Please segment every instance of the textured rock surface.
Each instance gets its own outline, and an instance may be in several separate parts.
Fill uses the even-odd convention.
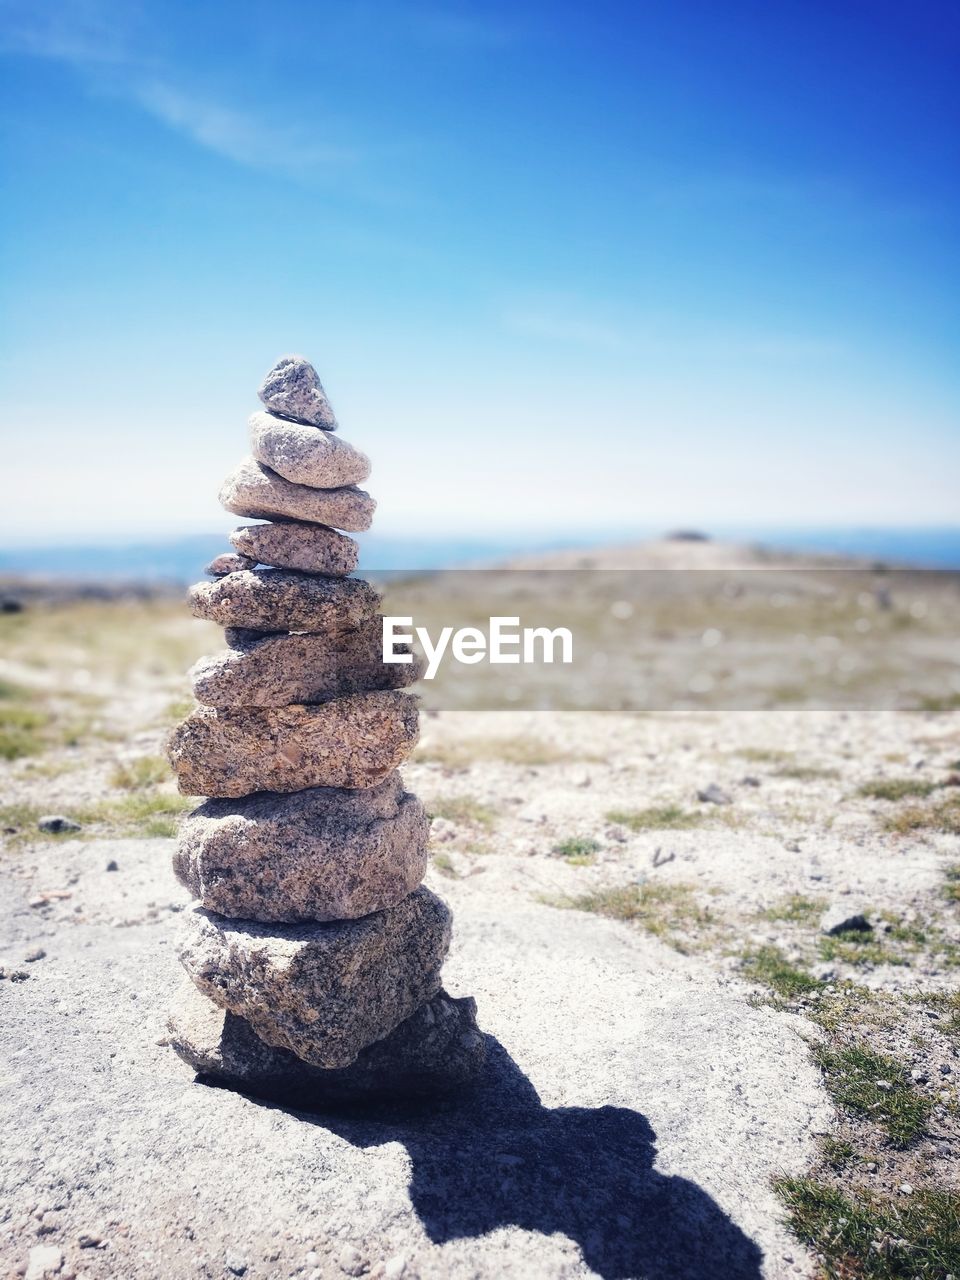
[[[197,1073],[239,1090],[307,1110],[356,1099],[428,1097],[464,1089],[479,1079],[484,1064],[486,1043],[475,1022],[476,1005],[472,998],[453,999],[443,989],[385,1037],[362,1050],[354,1063],[342,1069],[326,1069],[306,1063],[285,1049],[271,1047],[258,1037],[248,1022],[206,1000],[188,981],[177,993],[168,1025],[172,1047]]]
[[[359,555],[359,546],[355,540],[324,526],[290,521],[286,522],[241,526],[230,535],[230,541],[241,555],[253,558],[259,563],[286,568],[343,577],[356,569]]]
[[[258,519],[284,518],[307,521],[349,531],[360,531],[369,529],[376,504],[367,492],[353,487],[318,489],[288,481],[251,457],[243,460],[227,478],[220,491],[219,500],[226,510],[242,517]]]
[[[254,569],[258,563],[256,559],[243,555],[224,552],[217,556],[206,565],[204,572],[214,577],[222,577],[230,573]]]
[[[228,921],[196,907],[190,915],[179,959],[199,990],[223,1008],[247,1020],[265,1043],[289,1050],[306,1062],[325,1067],[349,1067],[363,1048],[384,1037],[440,990],[440,969],[450,941],[451,919],[449,909],[431,892],[421,886],[394,908],[355,920],[295,926],[266,926],[247,921]]]
[[[300,355],[285,355],[279,359],[266,375],[258,392],[261,402],[272,412],[331,431],[336,430],[337,422],[316,371],[310,362]]]
[[[294,792],[311,787],[367,788],[380,782],[410,754],[418,738],[417,700],[401,692],[375,692],[350,696],[314,706],[295,705],[277,708],[197,709],[171,732],[167,753],[183,794],[235,798],[258,791]]]
[[[377,787],[364,790],[316,788],[287,795],[261,793],[238,799],[208,800],[182,822],[174,864],[177,877],[206,908],[225,916],[267,922],[290,922],[352,919],[395,906],[421,882],[426,868],[430,821],[417,797],[405,791],[398,772]]]
[[[232,629],[229,633],[230,648],[200,659],[190,671],[194,694],[202,704],[223,707],[258,706],[281,706],[296,703],[316,703],[357,692],[404,688],[420,678],[425,662],[416,654],[410,664],[389,664],[382,661],[382,627],[378,617],[352,631],[336,636],[324,634],[269,634]],[[408,651],[410,646],[395,646]]]
[[[380,603],[378,592],[364,580],[313,576],[290,570],[265,568],[231,573],[215,581],[195,584],[188,592],[188,601],[194,615],[226,626],[274,632],[290,629],[327,632],[353,629],[373,616]]]
[[[251,452],[257,460],[289,481],[325,489],[335,488],[360,483],[369,476],[371,469],[370,458],[339,437],[314,426],[306,426],[263,411],[253,414],[249,420]]]

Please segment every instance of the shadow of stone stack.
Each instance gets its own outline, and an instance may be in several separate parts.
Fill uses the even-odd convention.
[[[183,823],[174,862],[176,875],[195,897],[180,958],[189,977],[170,1019],[171,1044],[200,1074],[245,1091],[307,1107],[363,1097],[438,1093],[464,1086],[478,1075],[485,1053],[472,998],[454,1000],[442,990],[440,970],[450,942],[451,918],[446,904],[420,884],[426,870],[429,818],[396,772],[418,740],[417,699],[401,690],[421,675],[419,664],[383,664],[378,594],[368,582],[348,576],[357,566],[358,546],[346,533],[368,529],[376,503],[357,485],[368,477],[370,461],[334,433],[337,423],[314,368],[301,357],[283,357],[268,374],[259,393],[265,409],[250,418],[252,454],[227,478],[219,498],[230,513],[270,522],[240,526],[230,537],[236,553],[219,556],[207,569],[214,580],[190,588],[192,613],[225,626],[226,650],[200,660],[190,672],[199,707],[174,730],[167,750],[182,793],[209,797]]]

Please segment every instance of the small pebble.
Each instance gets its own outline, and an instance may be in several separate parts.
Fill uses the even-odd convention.
[[[338,1258],[338,1264],[341,1271],[348,1275],[356,1277],[362,1275],[367,1266],[366,1261],[360,1252],[353,1245],[347,1244],[342,1249]]]
[[[105,870],[108,872],[117,872],[119,868],[117,861],[111,858],[106,865]]]
[[[46,951],[42,948],[37,948],[29,953],[24,957],[24,963],[33,963],[46,957]]]

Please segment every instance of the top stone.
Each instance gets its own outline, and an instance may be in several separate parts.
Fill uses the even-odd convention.
[[[287,355],[280,358],[267,374],[258,392],[260,399],[267,409],[275,414],[330,431],[337,430],[337,421],[315,369],[303,356]]]

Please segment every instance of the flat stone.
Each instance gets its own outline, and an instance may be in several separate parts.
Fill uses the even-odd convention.
[[[291,482],[250,457],[243,460],[224,482],[218,498],[226,510],[245,518],[302,520],[348,531],[362,531],[370,527],[376,504],[369,494],[353,486],[321,489]]]
[[[346,576],[356,569],[359,556],[359,546],[355,540],[325,526],[291,521],[240,526],[230,534],[230,541],[239,553],[267,565],[335,576]]]
[[[394,771],[380,786],[364,790],[315,788],[288,795],[261,793],[242,798],[208,800],[182,822],[174,862],[175,875],[204,907],[223,916],[266,922],[286,922],[348,920],[393,907],[420,884],[426,869],[430,821],[417,797],[404,790],[400,775]]]
[[[258,563],[256,559],[242,555],[225,552],[217,556],[206,565],[204,572],[213,577],[222,577],[230,573],[254,569]]]
[[[370,475],[371,465],[368,457],[341,438],[317,427],[297,423],[268,412],[258,411],[249,418],[251,452],[258,461],[289,481],[319,488],[328,489],[361,483]]]
[[[236,1090],[304,1110],[316,1110],[333,1105],[355,1101],[412,1097],[430,1098],[467,1089],[480,1078],[486,1058],[486,1040],[477,1027],[475,1001],[469,997],[454,1000],[442,989],[384,1038],[364,1048],[349,1067],[326,1069],[308,1064],[286,1049],[272,1047],[259,1038],[249,1023],[206,999],[187,981],[177,993],[168,1023],[170,1045],[199,1075]]]
[[[302,1060],[326,1068],[348,1067],[365,1047],[385,1037],[440,990],[440,970],[450,942],[451,916],[443,901],[421,886],[395,907],[356,920],[304,925],[269,925],[223,919],[196,907],[188,916],[186,938],[180,952],[181,962],[198,989],[221,1007],[247,1020],[264,1043],[291,1051]]]
[[[201,658],[189,672],[195,697],[203,704],[217,707],[276,706],[318,703],[359,692],[404,688],[420,679],[426,663],[419,655],[411,654],[413,660],[405,665],[382,662],[382,627],[379,617],[342,634],[266,634],[256,631],[229,629],[229,649]],[[395,650],[410,652],[409,646],[396,645]]]
[[[237,798],[258,791],[294,792],[313,787],[368,788],[380,782],[410,754],[418,739],[417,699],[406,693],[384,691],[353,695],[317,705],[295,705],[276,708],[249,707],[230,709],[198,708],[173,730],[168,743],[168,755],[182,794]]]
[[[368,582],[358,579],[340,579],[272,568],[233,572],[214,581],[195,584],[188,591],[188,602],[194,615],[227,626],[274,632],[289,630],[334,631],[354,628],[374,615],[380,603],[379,595]]]
[[[259,398],[266,408],[274,413],[330,431],[336,430],[337,422],[318,375],[312,364],[301,355],[285,355],[279,359],[266,375],[258,391]]]

